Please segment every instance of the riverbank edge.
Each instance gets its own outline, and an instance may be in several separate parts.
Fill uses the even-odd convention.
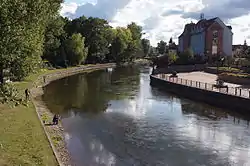
[[[59,79],[78,74],[92,71],[105,69],[111,67],[115,67],[116,65],[112,63],[108,64],[99,64],[91,66],[82,66],[74,68],[70,68],[62,71],[61,70],[57,71],[51,73],[38,76],[38,77],[33,83],[33,85],[31,89],[30,88],[31,94],[31,100],[35,107],[35,110],[46,136],[49,142],[50,146],[59,165],[60,166],[65,166],[65,165],[69,166],[73,164],[70,158],[69,152],[68,152],[64,135],[62,124],[60,123],[56,126],[52,126],[44,124],[44,120],[46,122],[50,121],[53,117],[53,115],[46,105],[42,100],[41,97],[43,93],[43,87],[44,87],[54,81]]]

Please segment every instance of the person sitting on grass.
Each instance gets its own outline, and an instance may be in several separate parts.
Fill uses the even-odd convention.
[[[53,118],[53,125],[58,125],[59,117],[58,113],[57,115],[56,113]]]

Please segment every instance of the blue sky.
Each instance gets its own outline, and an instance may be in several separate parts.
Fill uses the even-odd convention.
[[[141,25],[146,33],[145,37],[150,39],[154,46],[158,41],[163,40],[168,41],[172,36],[177,43],[177,38],[181,33],[186,23],[195,22],[199,17],[200,13],[204,13],[206,18],[219,17],[227,24],[231,25],[233,27],[234,39],[234,44],[243,44],[245,38],[250,45],[250,0],[218,0],[220,1],[212,0],[65,0],[61,10],[61,15],[74,18],[84,15],[104,18],[108,20],[112,26],[124,26],[133,21]]]

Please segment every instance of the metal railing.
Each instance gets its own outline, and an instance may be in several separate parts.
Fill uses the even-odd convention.
[[[168,75],[164,74],[157,74],[159,75],[154,75],[154,77],[171,82],[182,85],[191,87],[205,90],[210,91],[226,94],[240,97],[245,98],[250,98],[250,89],[248,89],[237,87],[230,87],[216,88],[215,84],[201,82],[197,81],[189,80],[181,78],[175,77],[169,77]]]

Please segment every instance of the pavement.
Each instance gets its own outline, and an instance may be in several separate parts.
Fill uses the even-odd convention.
[[[224,93],[232,95],[241,96],[239,97],[249,98],[250,96],[250,90],[249,88],[245,88],[241,85],[240,84],[236,84],[225,82],[223,84],[228,86],[228,93],[225,88],[217,89],[218,88],[213,88],[213,84],[216,84],[217,76],[216,74],[212,74],[204,72],[200,72],[200,71],[198,72],[180,73],[178,73],[178,80],[174,79],[170,80],[177,83],[182,84],[189,86],[195,87],[199,85],[201,89],[206,89],[212,91]],[[201,82],[200,85],[195,83],[197,82]],[[183,80],[188,80],[188,82],[183,81]],[[172,74],[168,74],[169,77]],[[182,79],[183,79],[182,82],[181,79]],[[204,84],[207,83],[207,85]]]
[[[178,78],[180,78],[190,80],[202,82],[211,84],[215,84],[217,79],[217,75],[216,74],[212,74],[204,72],[191,72],[189,73],[178,73]],[[225,82],[224,84],[229,86],[227,87],[240,87],[243,85],[234,84]]]

